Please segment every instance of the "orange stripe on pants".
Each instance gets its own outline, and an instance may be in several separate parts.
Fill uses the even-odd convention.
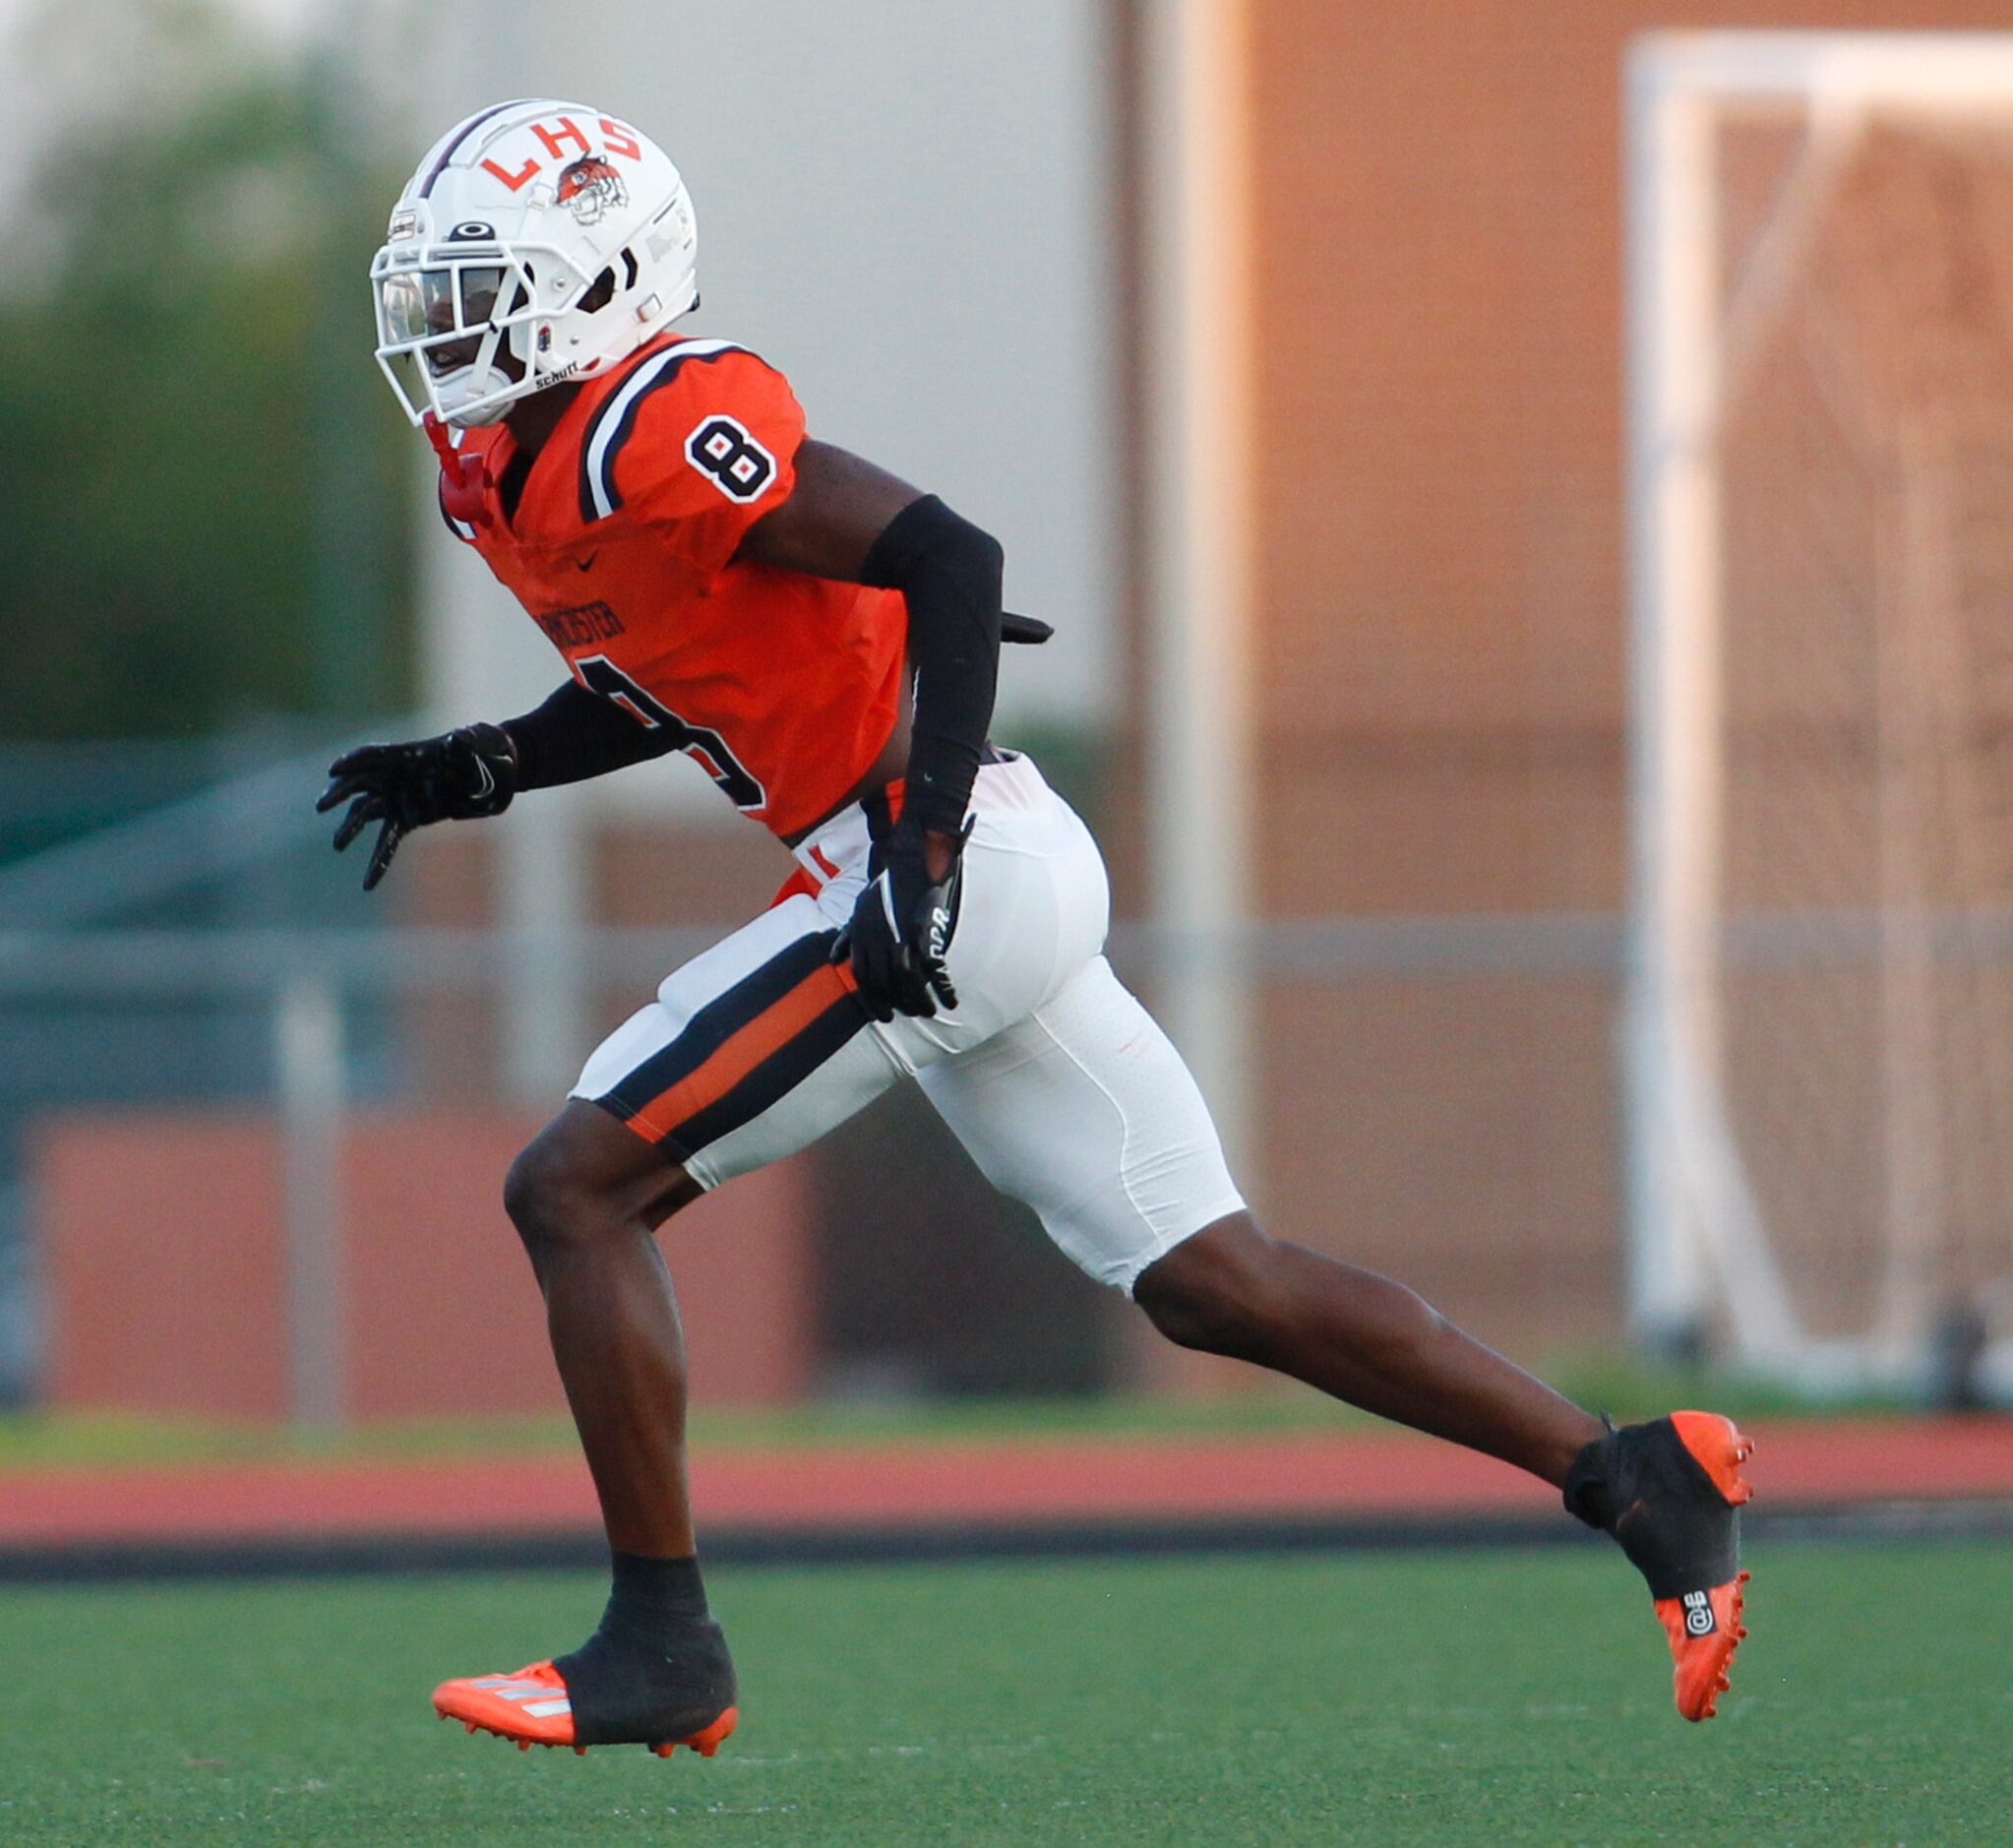
[[[734,1033],[698,1068],[631,1118],[629,1126],[654,1143],[668,1138],[682,1125],[716,1102],[857,985],[849,965],[836,964],[819,968]]]

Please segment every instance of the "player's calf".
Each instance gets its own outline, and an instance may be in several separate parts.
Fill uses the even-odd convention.
[[[1441,1368],[1435,1349],[1468,1339],[1430,1304],[1402,1283],[1267,1235],[1249,1215],[1240,1213],[1206,1228],[1141,1273],[1134,1298],[1160,1331],[1179,1345],[1280,1370],[1336,1395],[1414,1423],[1402,1406],[1391,1411],[1376,1387]]]
[[[1138,1275],[1133,1296],[1158,1328],[1181,1344],[1265,1366],[1368,1411],[1499,1457],[1558,1487],[1582,1448],[1602,1430],[1598,1420],[1450,1323],[1415,1292],[1392,1279],[1263,1233],[1247,1213],[1228,1215],[1175,1248]]]
[[[684,1424],[687,1373],[684,1343],[667,1267],[652,1229],[699,1189],[658,1150],[591,1104],[572,1102],[513,1164],[505,1201],[530,1256],[543,1302],[552,1353],[592,1473],[612,1549],[637,1556],[674,1558],[695,1552],[685,1476]]]

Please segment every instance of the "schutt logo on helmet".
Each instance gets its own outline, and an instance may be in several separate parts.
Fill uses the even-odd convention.
[[[556,201],[567,206],[579,223],[585,226],[599,222],[609,210],[625,207],[628,203],[627,188],[619,173],[608,161],[597,155],[588,155],[570,163],[561,173],[556,190]]]

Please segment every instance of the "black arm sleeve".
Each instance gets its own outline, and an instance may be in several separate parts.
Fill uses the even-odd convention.
[[[518,761],[517,788],[525,789],[554,786],[591,778],[663,754],[671,746],[665,729],[648,730],[612,702],[569,679],[534,711],[505,721],[502,728],[510,738]]]
[[[902,590],[908,607],[908,660],[915,679],[915,708],[902,813],[933,832],[956,833],[962,823],[994,708],[1002,632],[1003,550],[996,540],[931,496],[912,503],[877,538],[860,575],[864,584]]]

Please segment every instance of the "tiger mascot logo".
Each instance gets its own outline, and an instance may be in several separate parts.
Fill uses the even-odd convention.
[[[608,161],[598,155],[588,155],[574,161],[562,170],[556,189],[556,201],[567,206],[580,225],[590,226],[600,221],[609,211],[628,206],[628,191],[620,175]]]

